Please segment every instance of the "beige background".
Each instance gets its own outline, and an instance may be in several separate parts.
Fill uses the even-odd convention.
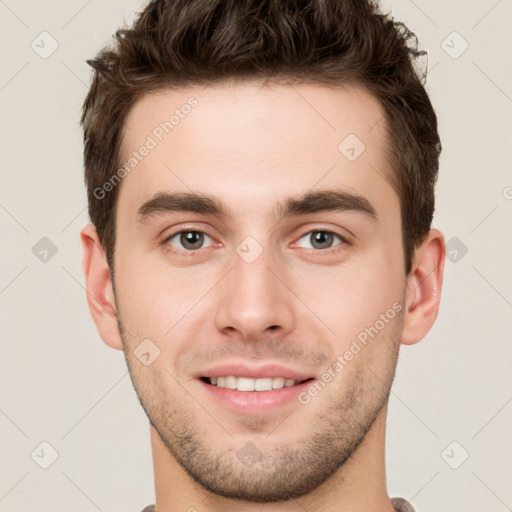
[[[122,353],[108,348],[100,339],[86,307],[78,232],[87,220],[85,192],[82,175],[82,135],[78,125],[80,110],[91,74],[85,60],[94,56],[124,19],[128,20],[143,2],[119,0],[56,0],[46,1],[0,0],[0,103],[1,177],[0,200],[1,255],[0,276],[0,511],[19,512],[136,512],[154,500],[153,480],[148,423],[133,391]],[[410,498],[421,512],[512,511],[512,440],[511,331],[512,319],[512,179],[511,164],[512,124],[512,0],[446,1],[398,0],[384,3],[419,36],[422,47],[429,51],[429,90],[439,117],[443,147],[435,223],[445,234],[453,261],[447,261],[440,318],[425,340],[413,347],[403,347],[390,401],[387,448],[388,487],[390,495]],[[30,47],[33,41],[38,53],[51,50],[52,37],[59,47],[45,59]],[[41,442],[49,443],[59,456],[46,470],[39,466],[51,463],[51,448]],[[48,242],[46,236],[57,250],[53,256]]]

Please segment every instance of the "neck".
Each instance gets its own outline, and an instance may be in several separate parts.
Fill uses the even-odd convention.
[[[385,427],[387,408],[387,403],[379,413],[364,439],[350,458],[335,474],[312,492],[297,499],[275,503],[258,503],[229,499],[213,494],[196,483],[176,461],[170,453],[153,426],[150,427],[156,497],[155,512],[295,512],[299,510],[314,510],[320,512],[346,512],[356,510],[364,510],[368,512],[395,512],[387,493],[385,471]]]

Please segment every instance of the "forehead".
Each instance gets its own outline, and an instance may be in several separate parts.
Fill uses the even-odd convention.
[[[119,197],[118,208],[133,210],[157,192],[168,191],[205,192],[219,197],[241,212],[262,212],[270,208],[272,202],[285,196],[299,194],[316,186],[323,188],[341,188],[374,197],[375,201],[387,198],[397,204],[398,198],[389,183],[390,170],[386,158],[386,131],[383,111],[378,101],[362,88],[353,86],[333,88],[312,84],[263,86],[251,81],[178,89],[166,89],[143,96],[133,107],[126,119],[121,158],[126,169]]]

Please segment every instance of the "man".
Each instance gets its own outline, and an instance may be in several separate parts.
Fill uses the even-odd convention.
[[[365,1],[287,0],[174,0],[150,2],[131,28],[116,32],[117,46],[105,49],[90,63],[96,71],[83,110],[85,172],[91,223],[82,230],[83,264],[90,310],[104,343],[124,352],[134,387],[150,422],[157,503],[144,511],[259,511],[386,512],[415,510],[404,498],[389,498],[386,488],[384,447],[387,405],[401,344],[415,344],[426,335],[437,317],[445,256],[443,234],[431,228],[440,146],[435,113],[413,64],[418,54],[412,34]]]

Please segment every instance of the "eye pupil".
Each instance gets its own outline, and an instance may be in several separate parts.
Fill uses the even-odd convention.
[[[333,234],[323,231],[316,231],[311,234],[311,240],[312,246],[318,249],[329,247],[333,241]]]
[[[183,246],[188,249],[195,249],[199,248],[203,244],[203,240],[204,236],[203,233],[196,231],[184,231],[180,237],[180,241]]]

